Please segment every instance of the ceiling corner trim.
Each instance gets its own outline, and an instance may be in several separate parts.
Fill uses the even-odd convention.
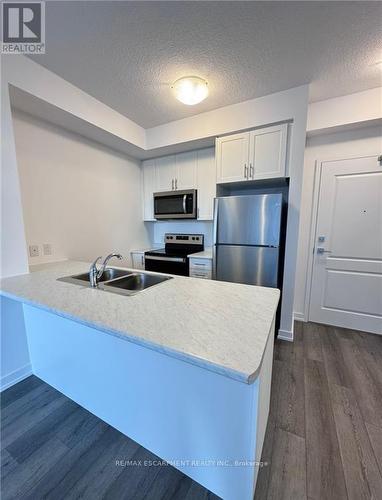
[[[68,113],[102,130],[145,151],[146,147],[146,130],[128,118],[109,107],[37,63],[21,55],[2,57],[2,78],[9,84],[34,97]]]

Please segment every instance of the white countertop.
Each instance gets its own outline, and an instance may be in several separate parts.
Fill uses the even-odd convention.
[[[188,255],[189,258],[197,258],[208,259],[212,259],[212,248],[207,248],[203,251],[194,253]]]
[[[30,304],[97,329],[194,364],[245,383],[253,382],[259,371],[266,344],[279,299],[279,290],[254,286],[176,276],[172,279],[132,296],[123,296],[99,290],[58,281],[57,278],[89,271],[89,264],[75,261],[65,261],[41,266],[38,271],[1,280],[0,287],[2,295]]]

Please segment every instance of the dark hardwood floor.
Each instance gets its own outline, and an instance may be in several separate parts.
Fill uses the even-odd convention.
[[[260,468],[255,497],[256,500],[305,499],[309,500],[382,499],[382,336],[311,323],[295,323],[295,343],[276,341],[274,359],[270,415],[263,450],[262,460],[270,465]]]
[[[260,469],[255,498],[259,500],[301,500],[382,499],[382,337],[315,324],[295,323],[296,339],[294,343],[276,341],[272,382],[271,409],[264,446],[262,460],[268,464]],[[150,467],[138,464],[158,458],[37,378],[30,377],[1,394],[1,499],[62,500],[81,498],[87,500],[107,499],[114,500],[177,500],[218,499],[213,494],[170,466]],[[137,465],[123,466],[129,460]]]
[[[57,500],[81,499],[138,500],[219,500],[216,496],[171,466],[145,466],[144,461],[159,461],[157,457],[87,411],[36,377],[31,376],[1,394],[1,500],[13,499],[34,500],[46,499]]]

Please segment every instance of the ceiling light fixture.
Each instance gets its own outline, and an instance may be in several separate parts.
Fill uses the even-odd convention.
[[[194,76],[190,76],[188,77],[184,77],[177,80],[174,83],[171,87],[173,91],[176,98],[181,102],[187,105],[194,105],[199,103],[205,99],[208,95],[208,83],[204,79]]]

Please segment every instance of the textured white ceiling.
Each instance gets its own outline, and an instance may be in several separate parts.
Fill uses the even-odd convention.
[[[311,82],[311,102],[381,86],[382,70],[374,64],[382,58],[382,2],[236,2],[90,2],[59,2],[46,2],[46,55],[33,56],[34,60],[146,128],[213,109]],[[205,78],[209,81],[210,96],[201,104],[189,108],[173,98],[169,85],[179,77],[194,74]]]

